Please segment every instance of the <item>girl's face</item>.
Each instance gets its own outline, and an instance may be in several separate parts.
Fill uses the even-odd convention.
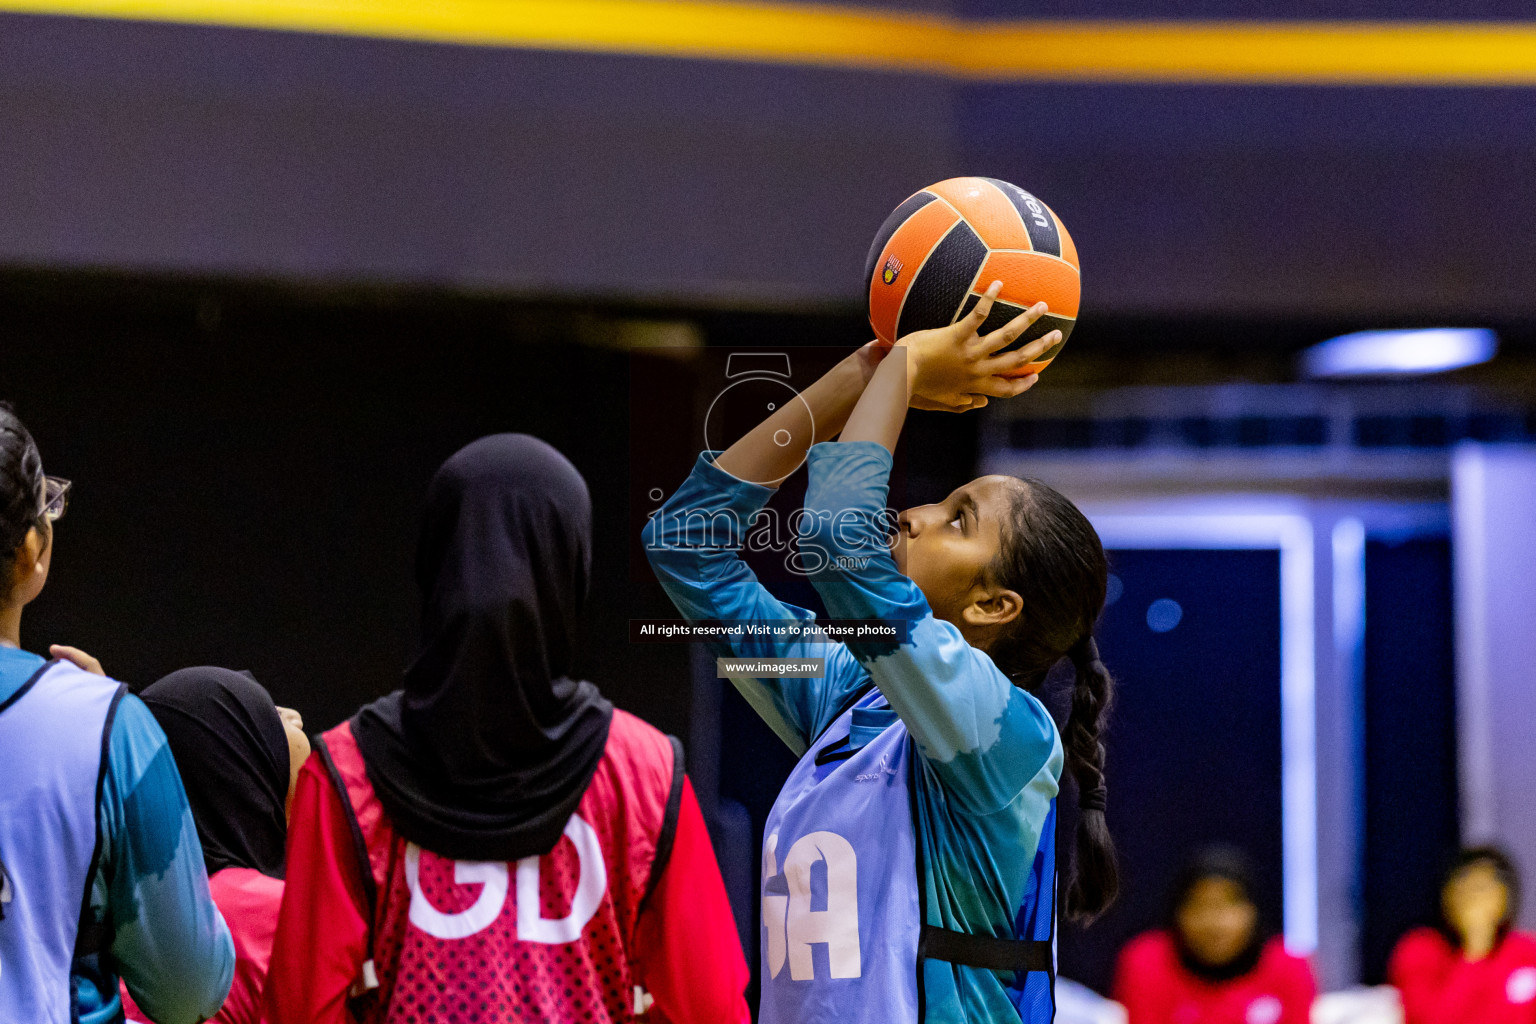
[[[1442,895],[1442,904],[1446,919],[1462,937],[1482,931],[1494,932],[1508,914],[1509,892],[1494,866],[1487,862],[1477,861],[1457,872],[1446,885]]]
[[[955,490],[941,502],[911,508],[898,515],[899,528],[892,538],[892,552],[899,570],[922,590],[935,616],[965,628],[963,613],[983,589],[988,569],[999,556],[1004,526],[1010,517],[1015,497],[1024,486],[1023,482],[1010,476],[996,475],[976,479]]]
[[[1227,878],[1212,876],[1201,879],[1192,887],[1177,911],[1176,924],[1185,946],[1194,957],[1206,965],[1219,968],[1233,961],[1249,946],[1257,926],[1257,909],[1239,884]]]

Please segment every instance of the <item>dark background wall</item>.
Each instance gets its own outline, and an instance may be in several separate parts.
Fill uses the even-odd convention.
[[[209,662],[252,670],[279,698],[302,711],[312,731],[331,726],[366,700],[394,688],[414,648],[418,604],[412,572],[417,504],[433,471],[451,452],[479,435],[504,430],[531,431],[562,449],[587,477],[594,503],[594,578],[581,669],[619,703],[669,731],[686,736],[690,686],[684,648],[611,642],[627,634],[627,618],[672,614],[660,589],[634,586],[628,570],[627,352],[564,343],[572,310],[409,300],[330,301],[227,292],[221,305],[200,305],[172,287],[74,283],[0,290],[0,390],[34,431],[48,471],[76,481],[70,513],[59,525],[50,585],[24,618],[23,641],[34,651],[64,641],[100,656],[108,671],[139,687],[180,666]]]
[[[0,14],[0,196],[0,265],[117,268],[337,282],[415,283],[494,291],[857,309],[863,251],[885,214],[910,191],[950,174],[993,173],[1034,190],[1059,210],[1083,253],[1086,313],[1291,313],[1300,310],[1359,316],[1527,316],[1536,310],[1536,260],[1525,243],[1536,223],[1525,185],[1536,171],[1536,112],[1523,89],[957,83],[941,77],[813,67],[499,49],[172,25]],[[1033,16],[1431,17],[1515,15],[1509,3],[1463,9],[1436,2],[1262,5],[1226,0],[1192,8],[1101,0],[1084,8],[1031,10]],[[1012,6],[982,0],[953,7],[970,16],[1019,15]]]
[[[589,479],[596,509],[596,569],[582,669],[621,705],[684,737],[708,736],[716,713],[732,746],[715,775],[758,827],[790,762],[775,740],[729,689],[700,713],[686,647],[619,643],[629,618],[673,615],[659,588],[635,567],[634,380],[659,375],[678,391],[676,419],[642,425],[679,480],[697,444],[697,399],[714,387],[688,362],[626,350],[619,319],[688,318],[708,344],[853,346],[865,339],[858,280],[867,242],[889,209],[915,188],[953,173],[1014,179],[1055,206],[1084,256],[1085,318],[1052,384],[1289,379],[1294,349],[1350,327],[1460,320],[1498,324],[1508,345],[1530,346],[1536,307],[1535,107],[1524,89],[969,83],[913,74],[468,47],[171,25],[0,14],[0,390],[35,430],[49,469],[78,483],[48,590],[25,619],[24,643],[82,645],[136,687],[187,663],[247,667],[320,730],[396,684],[414,646],[416,599],[411,573],[416,504],[433,469],[465,441],[494,430],[529,430],[561,447]],[[1270,554],[1123,552],[1116,564],[1126,592],[1105,618],[1105,655],[1125,686],[1111,742],[1112,821],[1126,852],[1128,899],[1091,932],[1062,934],[1072,975],[1104,987],[1119,940],[1160,920],[1163,886],[1188,845],[1211,838],[1243,841],[1274,871],[1262,900],[1279,924],[1278,680],[1268,658],[1278,613]],[[1425,911],[1433,856],[1456,837],[1448,634],[1424,627],[1405,643],[1387,624],[1449,621],[1448,609],[1400,604],[1416,588],[1445,588],[1446,550],[1371,545],[1367,660],[1367,869],[1361,894],[1367,974],[1374,977],[1398,928]],[[1456,6],[1443,1],[1048,0],[1028,12],[1036,17],[1517,18],[1530,13],[1506,0]],[[910,500],[927,500],[969,477],[978,452],[974,417],[917,417],[904,447]],[[893,0],[882,8],[1017,18],[1005,0]],[[1148,632],[1145,604],[1165,595],[1183,602],[1187,619],[1168,635]],[[1207,790],[1215,766],[1238,766],[1206,804],[1174,798]],[[1435,707],[1437,730],[1418,729],[1420,706]]]

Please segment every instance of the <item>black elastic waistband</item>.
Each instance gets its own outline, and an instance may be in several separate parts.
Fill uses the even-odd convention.
[[[1054,975],[1054,960],[1052,944],[1048,941],[1003,939],[990,936],[972,935],[926,924],[921,927],[918,951],[919,958],[936,959],[955,964],[999,971],[1044,972]]]

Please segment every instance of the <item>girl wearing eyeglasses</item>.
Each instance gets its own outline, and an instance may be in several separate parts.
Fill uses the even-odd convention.
[[[235,961],[230,933],[212,902],[195,825],[166,737],[144,704],[78,650],[55,646],[52,661],[21,649],[21,613],[46,585],[55,544],[55,524],[67,507],[69,483],[44,474],[39,451],[26,427],[8,406],[0,405],[0,822],[28,822],[28,828],[0,828],[0,860],[4,892],[0,894],[0,1020],[47,1024],[103,1024],[123,1019],[117,981],[120,976],[146,1013],[160,1024],[191,1024],[217,1013],[231,984]]]

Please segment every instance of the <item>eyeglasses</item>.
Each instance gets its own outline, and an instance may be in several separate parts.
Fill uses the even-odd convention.
[[[41,515],[47,522],[52,523],[62,518],[67,510],[72,484],[71,480],[45,475],[44,502]]]

